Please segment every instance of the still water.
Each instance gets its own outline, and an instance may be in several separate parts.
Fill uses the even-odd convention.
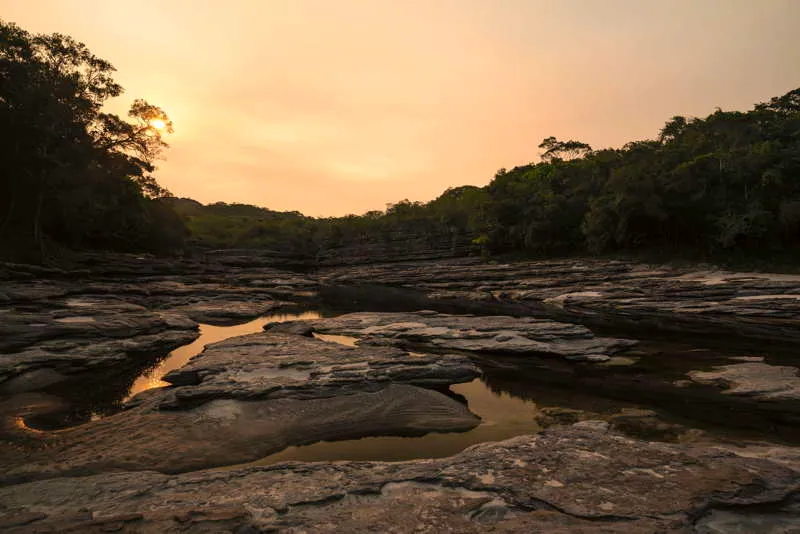
[[[474,429],[461,433],[432,433],[419,437],[373,437],[335,442],[320,442],[304,446],[291,447],[249,465],[265,465],[287,461],[313,461],[354,460],[397,461],[421,458],[435,458],[453,455],[471,445],[483,442],[504,440],[515,436],[537,432],[540,428],[535,419],[540,412],[536,403],[514,397],[506,393],[493,393],[483,380],[477,379],[469,383],[451,386],[450,390],[466,399],[470,411],[481,417],[482,422]]]
[[[482,368],[484,376],[469,383],[452,385],[447,393],[468,406],[469,410],[481,418],[481,423],[469,431],[457,433],[432,433],[417,437],[380,436],[334,442],[321,442],[291,447],[256,461],[252,465],[265,465],[288,461],[372,460],[393,461],[450,456],[473,444],[504,439],[541,430],[538,420],[552,408],[579,411],[587,418],[609,418],[626,410],[647,408],[637,403],[614,400],[573,389],[559,389],[544,385],[536,371],[526,371],[518,358],[512,362],[511,371],[489,358],[475,358],[475,362]],[[318,311],[299,311],[295,313],[270,314],[242,324],[223,326],[200,324],[200,335],[194,342],[178,348],[148,367],[132,370],[126,375],[94,382],[92,387],[75,387],[74,383],[66,391],[54,392],[69,407],[30,415],[22,422],[30,429],[52,430],[82,423],[119,412],[122,402],[148,389],[169,386],[163,379],[165,374],[184,365],[207,345],[237,336],[261,332],[266,323],[317,319],[324,316]],[[326,342],[353,345],[357,340],[351,337],[315,334],[316,338]],[[659,373],[678,374],[683,370],[659,369]],[[697,361],[699,353],[692,351],[692,361]],[[662,367],[665,358],[657,358]]]
[[[192,357],[200,353],[206,345],[218,342],[232,337],[261,332],[267,323],[318,319],[323,316],[317,311],[306,311],[298,313],[279,313],[266,315],[246,323],[229,326],[217,326],[206,324],[200,324],[200,336],[193,342],[178,348],[169,353],[167,357],[156,366],[137,377],[131,387],[125,399],[126,400],[141,392],[152,388],[169,386],[170,384],[162,380],[166,374],[185,365]]]

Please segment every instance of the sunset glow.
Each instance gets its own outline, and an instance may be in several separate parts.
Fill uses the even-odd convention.
[[[123,115],[134,98],[144,98],[165,110],[177,128],[164,161],[158,163],[157,180],[175,194],[206,202],[243,202],[320,216],[367,212],[402,199],[431,200],[449,186],[487,184],[497,170],[538,160],[538,145],[547,135],[581,140],[599,148],[656,136],[667,118],[677,114],[704,116],[716,108],[740,110],[793,88],[800,79],[800,2],[793,0],[676,0],[668,2],[599,1],[375,0],[241,0],[231,3],[185,0],[128,3],[87,0],[0,0],[2,17],[34,32],[61,32],[72,36],[118,68],[115,77],[127,91],[110,110]]]

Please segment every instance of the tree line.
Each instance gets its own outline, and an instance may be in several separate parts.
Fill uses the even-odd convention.
[[[774,253],[796,249],[800,238],[800,87],[745,111],[715,111],[704,118],[673,116],[653,139],[633,141],[620,148],[594,149],[584,142],[547,137],[539,146],[540,162],[499,170],[486,187],[464,186],[451,188],[429,203],[400,201],[384,210],[342,217],[318,218],[242,204],[209,204],[172,197],[154,178],[155,163],[166,146],[161,135],[173,128],[163,110],[137,99],[125,119],[103,112],[103,104],[123,91],[112,79],[113,67],[64,34],[32,35],[13,24],[0,22],[0,235],[3,257],[30,260],[42,259],[50,246],[74,249],[141,250],[168,253],[214,248],[257,248],[315,261],[368,245],[431,247],[443,255],[524,253],[538,256],[614,252],[686,254]]]
[[[541,162],[500,170],[486,187],[464,186],[449,189],[436,199],[427,203],[400,201],[384,211],[337,218],[311,219],[296,213],[283,215],[272,212],[269,217],[229,218],[226,232],[221,232],[221,219],[198,214],[188,217],[194,238],[218,246],[268,247],[280,242],[318,254],[366,242],[390,239],[394,235],[422,235],[452,243],[454,253],[525,253],[545,256],[558,254],[661,251],[669,254],[722,255],[740,252],[762,254],[795,250],[800,242],[800,89],[796,89],[744,112],[716,110],[705,118],[672,117],[654,139],[629,142],[621,148],[595,150],[580,141],[547,138],[539,145]]]

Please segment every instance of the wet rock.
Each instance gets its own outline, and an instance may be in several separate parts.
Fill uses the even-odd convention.
[[[292,397],[299,398],[324,397],[337,394],[343,389],[375,389],[389,383],[400,383],[428,387],[445,387],[451,384],[470,381],[479,375],[479,369],[465,356],[413,355],[399,349],[384,347],[350,347],[295,335],[268,332],[237,337],[209,345],[183,367],[167,374],[163,379],[176,386],[162,403],[163,408],[178,408],[195,404],[209,398],[237,398],[242,399]]]
[[[597,362],[606,361],[613,354],[636,344],[634,340],[597,337],[584,326],[526,317],[450,315],[427,312],[417,313],[375,313],[367,312],[347,314],[338,317],[313,321],[311,325],[315,332],[359,337],[361,344],[407,346],[447,350],[459,350],[479,353],[532,354],[558,356],[568,360]]]
[[[138,306],[118,301],[88,300],[73,299],[66,302],[65,306],[32,312],[7,310],[0,325],[0,384],[16,377],[15,386],[7,385],[5,389],[18,387],[26,380],[40,383],[45,369],[52,373],[68,374],[121,364],[132,358],[162,353],[192,341],[199,335],[197,323],[182,315],[150,311]]]
[[[724,393],[731,395],[751,397],[767,401],[800,401],[800,378],[797,367],[770,365],[762,361],[720,366],[711,371],[693,371],[688,374],[692,381],[702,384],[715,385],[724,389]]]
[[[474,446],[455,456],[437,460],[392,463],[372,462],[300,463],[173,475],[117,472],[87,477],[45,480],[0,488],[0,520],[11,529],[63,530],[68,527],[87,532],[98,531],[106,524],[127,522],[139,532],[192,531],[319,531],[342,532],[373,531],[414,532],[423,529],[439,532],[597,532],[620,533],[681,532],[729,532],[738,524],[753,532],[791,531],[799,525],[797,467],[704,447],[640,442],[611,433],[575,427],[560,427],[536,435]]]
[[[193,341],[197,336],[198,322],[225,324],[254,319],[283,304],[286,299],[302,302],[315,299],[316,282],[313,278],[272,268],[260,261],[245,268],[206,258],[202,260],[154,258],[146,255],[83,254],[71,258],[75,263],[71,269],[44,269],[33,266],[0,264],[0,370],[0,383],[26,374],[33,385],[39,369],[50,368],[59,374],[71,374],[121,364],[132,359],[145,358],[153,360],[172,349]]]

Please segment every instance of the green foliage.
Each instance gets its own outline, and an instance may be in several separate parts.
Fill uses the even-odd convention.
[[[403,201],[388,206],[386,211],[337,218],[311,219],[296,213],[279,213],[252,206],[216,204],[185,214],[196,241],[210,247],[249,246],[272,248],[319,258],[346,248],[366,247],[373,243],[402,244],[422,241],[457,254],[523,253],[539,255],[607,251],[670,252],[674,255],[738,255],[798,246],[800,239],[800,89],[744,112],[716,111],[704,119],[675,116],[666,123],[655,140],[634,141],[619,149],[593,150],[585,143],[547,138],[541,144],[543,162],[498,171],[487,187],[466,186],[451,188],[430,203]]]
[[[584,142],[547,137],[540,145],[542,162],[498,171],[487,187],[454,186],[429,203],[401,200],[385,210],[334,218],[314,218],[242,204],[215,203],[205,206],[190,199],[170,198],[153,177],[154,163],[166,146],[160,135],[173,127],[163,110],[136,99],[126,119],[101,111],[105,102],[123,92],[113,79],[114,67],[65,35],[31,35],[13,24],[0,22],[0,235],[2,256],[39,260],[45,240],[77,248],[172,251],[180,248],[188,234],[189,244],[204,248],[260,248],[299,258],[320,260],[347,250],[360,250],[378,260],[383,251],[437,250],[444,254],[520,253],[542,255],[581,252],[634,251],[641,254],[659,252],[739,255],[796,248],[800,241],[800,88],[743,112],[718,110],[704,118],[671,117],[653,140],[632,141],[619,149],[594,150]]]
[[[0,237],[3,243],[0,256],[27,261],[41,261],[44,242],[49,240],[65,246],[80,248],[171,250],[181,245],[184,232],[181,221],[156,199],[166,194],[153,177],[154,163],[166,146],[160,133],[172,131],[172,124],[162,110],[142,100],[133,102],[127,120],[101,110],[106,101],[121,94],[123,89],[112,80],[114,69],[110,63],[95,56],[82,44],[65,35],[33,35],[13,24],[0,21]],[[155,119],[164,123],[162,131],[152,126]]]

